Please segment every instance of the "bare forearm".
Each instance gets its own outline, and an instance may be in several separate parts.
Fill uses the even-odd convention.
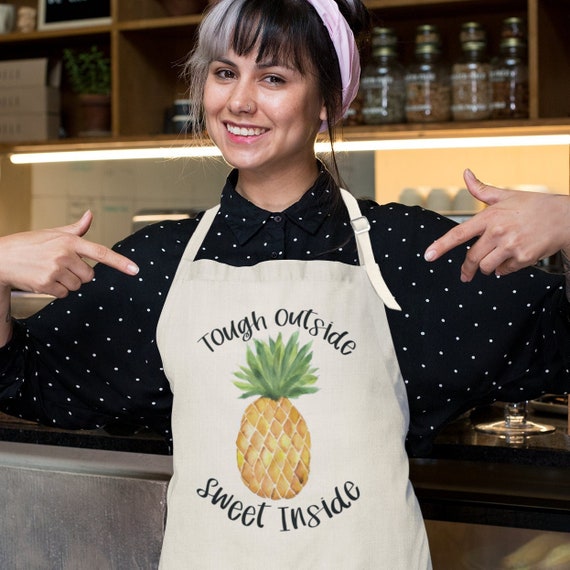
[[[11,304],[11,292],[10,288],[5,286],[0,288],[0,346],[4,346],[11,339],[12,333]]]

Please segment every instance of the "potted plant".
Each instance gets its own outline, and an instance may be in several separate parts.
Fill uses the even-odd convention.
[[[71,89],[78,97],[82,113],[82,124],[79,134],[83,136],[104,136],[110,134],[110,103],[111,69],[110,60],[97,46],[93,46],[85,51],[78,51],[68,48],[63,50],[63,60],[65,69]]]

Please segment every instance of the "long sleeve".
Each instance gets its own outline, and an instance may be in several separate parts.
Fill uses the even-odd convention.
[[[2,409],[8,413],[62,428],[94,428],[116,420],[152,427],[168,437],[171,394],[162,369],[161,360],[155,342],[156,325],[186,239],[174,224],[152,226],[118,244],[116,249],[133,259],[140,266],[140,273],[133,278],[102,265],[97,266],[94,280],[66,298],[55,301],[31,318],[15,323],[15,333],[11,342],[0,351],[0,389],[3,400]]]

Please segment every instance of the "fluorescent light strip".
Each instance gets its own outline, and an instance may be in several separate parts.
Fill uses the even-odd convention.
[[[467,148],[487,148],[533,146],[565,146],[570,145],[570,134],[542,135],[480,137],[432,138],[399,139],[389,140],[354,141],[341,141],[334,144],[335,151],[345,151],[349,152],[364,151],[401,150],[444,149]],[[315,146],[316,152],[326,152],[331,149],[329,143],[317,143]]]
[[[470,137],[446,138],[424,138],[362,141],[337,141],[334,146],[336,152],[348,152],[394,150],[446,149],[463,148],[488,148],[526,146],[570,146],[570,134],[553,134],[547,135]],[[192,158],[221,156],[219,149],[213,146],[189,146],[185,147],[163,147],[95,150],[55,151],[16,153],[10,155],[11,162],[15,164],[24,164],[113,160],[168,159],[188,157]],[[330,151],[330,144],[326,142],[318,142],[315,146],[316,153],[325,153]]]
[[[15,153],[10,155],[11,162],[15,164],[31,164],[44,163],[119,160],[162,159],[168,159],[184,157],[206,157],[221,156],[220,151],[214,146],[190,147],[165,147],[88,150],[34,152],[24,153]]]

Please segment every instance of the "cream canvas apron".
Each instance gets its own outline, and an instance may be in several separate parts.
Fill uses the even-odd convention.
[[[185,250],[159,321],[156,337],[173,394],[174,473],[168,491],[167,521],[161,561],[161,569],[264,570],[320,569],[327,570],[423,570],[431,567],[422,517],[408,477],[408,460],[404,447],[409,415],[406,395],[383,307],[399,308],[385,285],[373,257],[366,218],[361,216],[357,201],[347,192],[341,191],[357,238],[361,266],[325,261],[270,260],[251,267],[233,267],[210,260],[193,260],[219,208],[207,211]],[[270,395],[247,394],[252,381],[259,387],[274,387]]]

